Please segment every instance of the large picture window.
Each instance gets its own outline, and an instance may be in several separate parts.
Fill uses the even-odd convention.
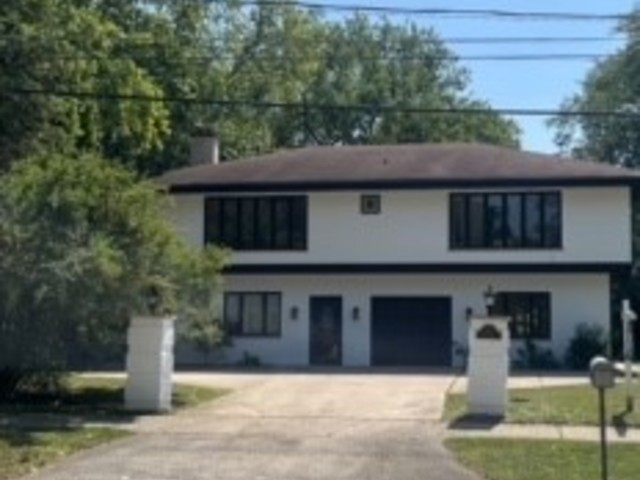
[[[227,292],[224,297],[224,321],[229,333],[235,336],[279,336],[281,331],[281,293],[265,292]]]
[[[205,200],[205,243],[214,243],[223,245],[236,250],[304,250],[307,246],[307,200],[305,196],[269,196],[249,197],[210,197]]]
[[[561,197],[559,192],[517,192],[515,193],[453,193],[450,197],[450,248],[460,249],[477,248],[494,249],[515,248],[561,248]]]
[[[496,296],[492,313],[511,317],[510,329],[512,338],[517,339],[528,339],[547,340],[551,338],[551,295],[547,292],[499,292]]]

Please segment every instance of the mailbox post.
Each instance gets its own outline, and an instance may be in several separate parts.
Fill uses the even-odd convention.
[[[485,415],[501,417],[505,415],[508,398],[507,386],[509,363],[509,350],[510,338],[508,325],[509,317],[488,316],[470,318],[469,339],[469,359],[467,368],[468,380],[467,400],[469,413],[479,415]]]
[[[633,412],[636,407],[634,399],[632,383],[636,383],[633,380],[632,363],[635,355],[634,346],[633,324],[637,319],[637,315],[631,308],[629,300],[623,300],[621,312],[621,316],[623,331],[623,345],[625,364],[626,401],[627,412]]]
[[[600,433],[601,453],[601,480],[608,480],[608,463],[607,448],[606,425],[606,403],[605,390],[615,387],[615,371],[614,364],[605,358],[600,356],[592,358],[590,365],[590,379],[593,386],[598,390],[599,404]]]

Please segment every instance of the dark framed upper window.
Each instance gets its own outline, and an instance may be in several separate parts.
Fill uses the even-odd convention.
[[[360,196],[360,210],[361,214],[366,215],[375,215],[381,213],[381,196],[377,194],[364,194]]]
[[[205,242],[223,245],[236,250],[303,250],[307,248],[307,196],[243,196],[241,197],[209,197],[205,199]]]
[[[498,292],[495,298],[495,302],[492,313],[511,317],[510,328],[512,338],[517,339],[526,339],[547,340],[551,338],[551,295],[547,292]]]
[[[471,193],[451,193],[450,198],[450,247],[456,249],[475,249],[560,248],[562,241],[562,209],[560,192],[493,192]]]
[[[236,336],[263,336],[276,337],[281,335],[281,294],[276,292],[227,292],[224,296],[224,322],[229,334]]]

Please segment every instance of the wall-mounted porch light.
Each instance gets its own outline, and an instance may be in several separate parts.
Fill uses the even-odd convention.
[[[355,321],[359,320],[360,316],[360,310],[358,306],[356,306],[352,308],[352,319]]]
[[[297,306],[293,306],[290,310],[290,319],[294,321],[298,319],[299,314],[299,310]]]
[[[487,289],[483,292],[484,301],[485,301],[486,312],[488,315],[491,314],[493,308],[495,304],[495,293],[492,286],[488,285]]]

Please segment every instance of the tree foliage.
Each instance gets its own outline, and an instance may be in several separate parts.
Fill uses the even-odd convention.
[[[0,161],[6,167],[12,160],[43,151],[91,151],[135,167],[140,173],[155,174],[186,161],[189,134],[199,125],[215,125],[223,140],[223,156],[230,158],[299,145],[410,142],[473,141],[517,145],[518,131],[513,122],[492,113],[480,116],[410,114],[385,112],[376,107],[387,104],[426,108],[484,108],[489,106],[469,94],[469,76],[435,32],[412,25],[370,20],[361,14],[345,19],[329,19],[290,4],[264,4],[249,8],[233,0],[214,2],[202,0],[116,0],[105,3],[91,0],[4,0],[0,5]],[[114,94],[154,97],[216,99],[246,102],[290,102],[303,105],[298,108],[257,108],[251,105],[228,106],[177,101],[159,102],[107,99]],[[10,93],[17,88],[90,92],[108,96],[105,100]],[[315,110],[314,104],[370,104],[370,110]]]
[[[119,54],[127,48],[128,38],[125,31],[116,23],[103,15],[89,2],[61,0],[7,0],[0,3],[0,152],[0,167],[17,158],[50,151],[71,152],[78,150],[92,151],[127,160],[149,153],[158,153],[170,131],[168,108],[164,104],[143,102],[95,100],[11,93],[17,89],[71,92],[93,92],[105,95],[162,95],[163,91],[149,72],[132,58]]]
[[[133,313],[177,312],[182,322],[195,324],[216,323],[214,305],[224,254],[215,250],[195,251],[182,242],[166,219],[166,200],[154,186],[139,182],[133,174],[98,157],[87,155],[76,158],[53,155],[22,160],[1,178],[0,187],[0,301],[0,364],[25,368],[64,368],[69,347],[75,342],[86,340],[102,343],[124,332],[126,323]]]
[[[609,111],[624,113],[640,113],[640,52],[637,48],[640,37],[640,12],[635,12],[618,26],[619,31],[627,36],[625,45],[614,54],[594,66],[587,75],[583,83],[582,91],[563,102],[562,109],[574,112]],[[556,128],[555,142],[563,150],[579,158],[588,158],[598,161],[629,167],[640,167],[640,117],[578,116],[555,117],[550,124]]]
[[[515,145],[518,133],[516,126],[494,114],[482,116],[434,115],[400,112],[385,112],[377,110],[376,106],[393,105],[403,108],[451,109],[468,108],[490,108],[487,104],[470,98],[466,91],[469,81],[468,73],[456,64],[455,58],[434,32],[413,26],[397,25],[388,22],[374,23],[365,16],[356,16],[342,23],[330,26],[326,35],[326,50],[322,51],[320,67],[308,91],[307,99],[313,103],[371,105],[371,111],[314,111],[306,117],[306,140],[331,144],[467,141]]]

